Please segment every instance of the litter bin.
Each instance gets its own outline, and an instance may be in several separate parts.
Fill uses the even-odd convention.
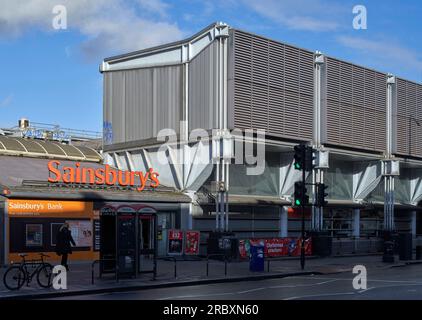
[[[249,267],[250,271],[255,272],[263,272],[264,270],[264,245],[251,245],[250,250],[250,263]]]
[[[383,262],[393,263],[394,261],[394,242],[392,241],[385,241],[384,243],[384,247]]]
[[[312,232],[311,231],[310,236],[312,239],[312,254],[317,256],[324,257],[331,256],[332,252],[332,238],[329,234],[328,232]]]
[[[402,260],[412,260],[412,234],[410,233],[401,233],[399,236],[399,259]]]

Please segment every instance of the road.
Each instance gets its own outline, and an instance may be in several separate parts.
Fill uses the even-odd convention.
[[[148,290],[67,297],[63,299],[104,300],[225,300],[301,300],[345,299],[360,300],[383,299],[422,299],[422,265],[411,265],[406,267],[367,270],[367,289],[354,290],[352,282],[355,276],[353,272],[327,275],[302,276],[256,281],[202,285],[185,287],[165,288]]]

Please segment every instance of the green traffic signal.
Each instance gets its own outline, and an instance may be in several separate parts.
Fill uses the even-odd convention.
[[[299,181],[297,182],[295,182],[294,189],[294,196],[293,205],[298,207],[301,206],[307,206],[309,202],[309,196],[306,194],[307,190],[304,183]]]
[[[300,163],[295,163],[294,165],[295,169],[300,170],[301,168],[301,167]]]

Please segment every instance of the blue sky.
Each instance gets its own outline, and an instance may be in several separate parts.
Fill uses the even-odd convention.
[[[319,50],[328,55],[394,74],[407,79],[422,83],[422,29],[420,23],[422,15],[422,2],[418,0],[397,1],[387,0],[368,1],[284,0],[261,0],[257,1],[241,0],[181,0],[175,1],[163,0],[0,0],[0,127],[12,127],[20,117],[26,117],[35,122],[53,123],[70,128],[101,131],[102,122],[102,75],[97,71],[102,58],[188,37],[214,21],[223,21],[234,27],[296,45],[313,51]],[[67,8],[67,30],[56,30],[52,29],[53,7],[60,4]],[[351,11],[355,5],[364,5],[367,9],[367,30],[355,30],[352,25],[354,15]]]

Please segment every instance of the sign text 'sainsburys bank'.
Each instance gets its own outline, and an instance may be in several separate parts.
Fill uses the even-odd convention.
[[[75,166],[64,166],[60,169],[61,161],[53,160],[48,162],[49,175],[48,182],[54,183],[58,182],[69,183],[99,185],[113,185],[117,184],[121,186],[129,186],[133,187],[137,186],[136,190],[141,191],[146,187],[149,181],[149,187],[154,188],[158,187],[160,183],[158,179],[159,174],[152,168],[145,172],[139,171],[126,171],[114,169],[107,165],[102,168],[96,168],[82,167],[80,163],[76,161]]]

